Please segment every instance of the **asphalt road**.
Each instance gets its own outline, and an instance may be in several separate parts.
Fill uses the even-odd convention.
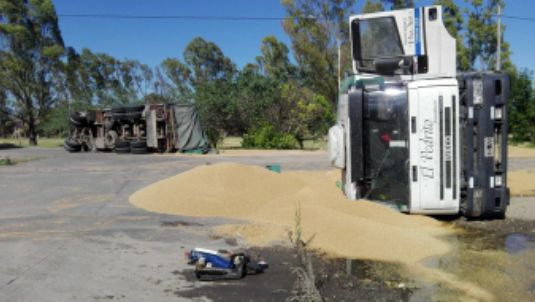
[[[224,222],[219,219],[200,219],[154,214],[132,207],[127,198],[137,190],[151,183],[200,165],[222,161],[232,161],[258,165],[281,164],[283,169],[329,169],[325,154],[308,152],[305,156],[291,153],[277,156],[188,156],[166,155],[118,155],[111,153],[88,153],[70,154],[61,149],[24,148],[0,150],[0,156],[32,160],[18,165],[0,167],[0,301],[90,301],[113,300],[136,301],[192,300],[178,297],[181,290],[190,290],[200,284],[187,281],[178,271],[185,269],[184,249],[200,246],[210,248],[232,248],[222,239],[210,239],[209,226]]]
[[[70,154],[60,149],[25,148],[0,150],[0,155],[32,160],[28,162],[0,168],[0,301],[165,301],[206,301],[205,297],[181,298],[180,291],[188,292],[200,286],[210,286],[205,283],[193,282],[180,272],[186,268],[183,257],[185,249],[200,246],[210,248],[232,248],[224,238],[217,239],[210,236],[209,227],[226,222],[220,219],[203,219],[154,214],[136,208],[129,204],[128,197],[137,190],[151,183],[203,164],[228,161],[258,165],[281,164],[283,170],[330,169],[324,152],[295,153],[273,152],[272,154],[231,156],[123,155],[108,153],[90,153]],[[514,199],[507,217],[535,220],[534,199]],[[511,160],[511,169],[535,167],[535,160]]]

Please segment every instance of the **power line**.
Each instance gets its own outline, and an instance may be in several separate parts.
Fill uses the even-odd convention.
[[[127,19],[150,20],[203,20],[226,21],[281,21],[294,19],[294,17],[258,17],[236,16],[224,16],[202,15],[135,15],[113,14],[58,14],[58,17],[67,18],[87,18],[110,19]],[[503,18],[533,22],[535,22],[535,18],[510,15],[501,15]],[[301,19],[321,20],[318,18],[311,16],[307,17],[302,17]]]
[[[503,18],[519,20],[535,22],[535,18],[525,17],[519,16],[503,15],[502,13],[501,17]],[[498,15],[493,15],[496,16]]]
[[[174,20],[172,19],[187,20],[210,20],[233,21],[277,21],[289,19],[294,19],[289,17],[257,17],[235,16],[226,16],[194,15],[132,15],[110,14],[58,14],[58,17],[73,18],[91,18],[114,19],[156,19],[163,20],[167,19]],[[313,17],[309,17],[309,19],[317,19]]]

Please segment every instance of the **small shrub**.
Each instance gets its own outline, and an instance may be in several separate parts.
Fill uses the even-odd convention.
[[[278,131],[271,125],[265,125],[258,128],[254,129],[244,136],[242,143],[242,147],[247,148],[270,149],[295,149],[298,143],[296,139],[293,135],[289,134],[282,133]]]
[[[8,166],[16,164],[8,157],[4,157],[6,158],[0,158],[0,166]]]

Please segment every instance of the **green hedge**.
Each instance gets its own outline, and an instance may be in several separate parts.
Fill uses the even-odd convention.
[[[242,147],[247,148],[270,149],[293,149],[297,147],[298,143],[294,136],[290,134],[285,134],[278,131],[271,125],[265,125],[254,129],[244,136],[242,143]]]

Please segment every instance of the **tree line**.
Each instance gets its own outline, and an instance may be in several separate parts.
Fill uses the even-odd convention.
[[[351,73],[349,30],[347,21],[355,6],[357,0],[281,0],[287,14],[281,25],[292,41],[289,47],[272,35],[262,39],[258,57],[241,69],[214,43],[197,36],[188,44],[180,56],[165,59],[157,66],[152,68],[136,60],[118,59],[106,54],[84,49],[79,51],[64,44],[58,22],[58,18],[51,0],[0,0],[0,136],[9,135],[15,124],[22,124],[31,144],[37,144],[37,136],[63,136],[69,131],[68,116],[71,111],[146,103],[188,103],[196,106],[210,141],[215,147],[225,135],[244,136],[243,145],[249,147],[276,148],[303,147],[303,140],[323,137],[335,118],[335,106],[338,93],[338,79]],[[496,58],[496,28],[494,14],[498,5],[504,5],[502,0],[468,0],[466,9],[461,9],[451,0],[437,0],[436,4],[443,5],[445,22],[449,31],[457,40],[458,70],[491,70]],[[502,59],[504,71],[511,75],[512,89],[510,104],[510,127],[514,140],[535,142],[535,109],[531,73],[525,70],[518,71],[510,60],[509,44],[502,40]],[[362,12],[370,12],[415,6],[413,1],[389,1],[367,0]],[[341,52],[339,68],[338,46]]]

